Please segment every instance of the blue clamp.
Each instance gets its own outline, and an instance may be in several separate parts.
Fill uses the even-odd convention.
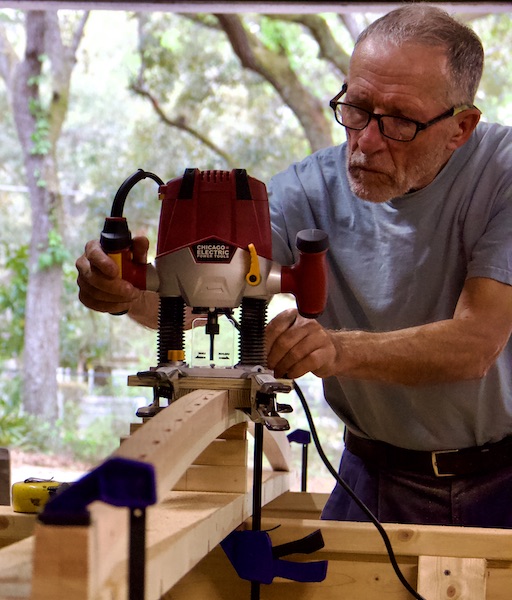
[[[50,499],[38,517],[40,521],[46,524],[61,525],[90,525],[90,515],[87,509],[88,505],[95,501],[99,500],[114,506],[126,507],[132,510],[144,509],[148,506],[156,503],[156,482],[153,464],[118,457],[114,457],[107,460],[89,473]]]
[[[301,479],[301,491],[304,492],[307,490],[307,482],[308,460],[308,446],[311,442],[311,433],[306,430],[298,429],[287,435],[287,437],[290,443],[294,442],[302,445],[302,456]]]
[[[294,562],[280,559],[284,556],[297,553],[304,554],[309,554],[324,547],[324,542],[320,529],[301,539],[274,547],[267,532],[246,530],[247,531],[234,531],[221,542],[221,546],[241,579],[268,584],[272,583],[274,577],[280,577],[299,582],[320,582],[325,579],[327,572],[327,561],[303,562]]]
[[[307,445],[311,443],[311,433],[306,430],[298,429],[287,435],[288,442],[294,442],[303,445]]]

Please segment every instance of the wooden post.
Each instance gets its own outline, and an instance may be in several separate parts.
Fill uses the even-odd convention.
[[[0,448],[0,505],[10,505],[11,478],[10,461],[10,456],[8,448]]]
[[[430,556],[420,556],[418,562],[418,593],[428,600],[485,600],[487,583],[487,563],[485,559]]]
[[[72,527],[58,527],[58,536],[54,528],[37,523],[35,533],[36,543],[35,547],[33,568],[38,577],[33,584],[31,600],[45,600],[52,597],[83,599],[89,598],[90,584],[90,577],[94,575],[91,568],[90,552],[91,548],[90,538],[91,528],[82,526]],[[65,548],[65,560],[62,560],[63,548]],[[54,595],[58,589],[58,596]]]

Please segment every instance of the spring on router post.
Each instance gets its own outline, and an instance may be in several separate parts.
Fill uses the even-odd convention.
[[[162,365],[170,362],[168,356],[170,350],[184,350],[184,300],[180,297],[161,297],[159,307],[158,346],[158,364]]]
[[[265,330],[267,311],[267,302],[263,299],[245,297],[242,299],[241,310],[239,346],[239,357],[241,365],[260,365],[266,368],[265,335]]]

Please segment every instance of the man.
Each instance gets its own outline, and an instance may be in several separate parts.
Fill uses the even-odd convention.
[[[358,39],[344,86],[331,103],[338,121],[347,129],[347,144],[319,151],[273,178],[269,186],[275,259],[283,264],[291,261],[296,232],[309,226],[329,232],[331,283],[326,311],[318,322],[301,318],[294,309],[278,315],[267,327],[268,365],[278,375],[296,378],[310,371],[324,379],[325,398],[347,427],[346,446],[339,473],[381,521],[512,527],[512,234],[512,130],[497,125],[479,124],[480,111],[472,105],[483,67],[483,51],[476,35],[437,8],[416,4],[401,7],[373,23]],[[92,308],[112,311],[128,307],[134,319],[149,309],[143,303],[155,300],[103,277],[116,273],[95,243],[77,263],[82,301]],[[365,520],[366,516],[337,485],[324,509],[324,519]]]

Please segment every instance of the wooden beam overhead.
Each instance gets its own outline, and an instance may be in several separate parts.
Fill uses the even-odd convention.
[[[49,10],[53,9],[100,10],[116,10],[140,12],[215,13],[241,13],[245,12],[268,13],[311,13],[334,12],[342,13],[353,12],[384,13],[398,6],[404,2],[363,2],[355,0],[341,1],[315,0],[306,1],[284,0],[269,1],[265,2],[248,0],[242,1],[223,2],[194,0],[186,2],[173,0],[130,1],[122,0],[0,0],[0,8],[13,8],[23,10]],[[512,12],[512,2],[508,1],[496,2],[466,2],[453,1],[435,3],[451,12],[477,13],[491,13]]]

